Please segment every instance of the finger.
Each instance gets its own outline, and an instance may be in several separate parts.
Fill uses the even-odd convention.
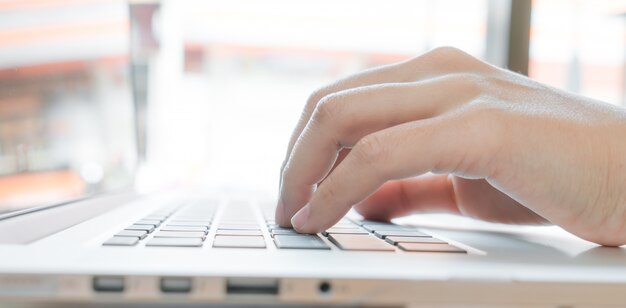
[[[378,84],[402,82],[412,82],[458,72],[478,72],[487,73],[495,69],[486,63],[474,58],[462,51],[452,47],[439,47],[412,59],[394,64],[373,68],[337,81],[316,91],[309,97],[298,122],[291,136],[283,166],[286,162],[296,142],[309,120],[319,101],[326,96],[344,90]]]
[[[366,219],[371,220],[388,221],[394,218],[409,215],[416,212],[423,213],[430,213],[434,212],[459,214],[454,197],[454,189],[449,176],[445,175],[426,174],[413,178],[400,180],[390,181],[384,184],[374,193],[362,201],[355,205],[355,209]]]
[[[336,159],[338,150],[344,147],[350,147],[365,135],[390,127],[415,120],[433,117],[470,100],[479,94],[479,89],[468,81],[473,79],[467,74],[456,74],[440,78],[412,83],[376,85],[344,91],[326,97],[316,110],[300,137],[282,174],[282,184],[280,192],[285,218],[290,217],[308,201],[316,185],[328,174]]]
[[[479,178],[485,178],[493,172],[493,167],[498,161],[496,146],[498,139],[493,130],[487,129],[482,118],[459,112],[425,120],[403,124],[363,137],[340,165],[326,179],[319,187],[307,205],[292,218],[292,223],[299,232],[309,233],[318,232],[335,224],[355,204],[366,198],[387,181],[423,174],[429,171],[445,173],[452,173]]]
[[[355,208],[365,219],[387,221],[395,218],[417,213],[445,212],[459,214],[487,221],[512,224],[543,224],[547,222],[544,218],[535,213],[492,186],[485,180],[465,179],[449,175],[440,175],[429,174],[414,178],[387,182],[373,194],[357,204]]]
[[[457,208],[462,215],[492,222],[511,224],[547,224],[547,220],[530,209],[524,206],[506,194],[492,186],[487,180],[476,180],[457,177],[451,177],[451,185],[452,183]],[[416,210],[419,209],[419,204],[415,204]]]

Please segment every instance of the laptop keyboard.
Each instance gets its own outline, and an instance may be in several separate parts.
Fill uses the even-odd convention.
[[[232,201],[222,206],[218,200],[196,200],[184,202],[158,210],[128,226],[104,242],[103,246],[134,247],[138,246],[153,247],[189,247],[193,248],[208,247],[216,249],[268,249],[270,245],[277,249],[364,251],[389,252],[467,253],[466,250],[414,228],[389,223],[345,218],[324,232],[317,234],[299,234],[295,230],[278,226],[273,219],[275,209],[271,206],[259,207],[260,211],[256,210],[251,203],[244,201]]]

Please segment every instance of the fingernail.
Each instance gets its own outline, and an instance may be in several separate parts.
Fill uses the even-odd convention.
[[[292,217],[291,222],[292,226],[298,231],[302,229],[308,220],[310,212],[310,209],[308,205],[307,205],[300,210]]]

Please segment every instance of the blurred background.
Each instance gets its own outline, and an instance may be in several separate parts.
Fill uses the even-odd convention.
[[[126,187],[134,183],[141,191],[178,184],[226,189],[236,187],[275,195],[281,165],[288,139],[308,95],[322,85],[366,68],[401,61],[442,45],[454,46],[496,65],[518,71],[547,84],[626,107],[626,0],[319,0],[232,0],[228,1],[202,0],[125,1],[115,0],[0,0],[0,213]]]

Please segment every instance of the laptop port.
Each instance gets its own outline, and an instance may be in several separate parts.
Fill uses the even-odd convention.
[[[116,293],[123,292],[125,286],[124,277],[118,276],[102,276],[98,277],[93,277],[93,290],[97,292],[105,292]]]
[[[332,286],[329,282],[325,281],[323,281],[319,283],[318,288],[320,294],[329,294],[332,290]]]
[[[165,277],[161,279],[160,284],[160,288],[163,293],[190,293],[192,289],[192,281],[190,278],[174,277]]]
[[[227,280],[227,295],[278,295],[279,291],[278,280],[276,279],[258,278],[231,278]]]

